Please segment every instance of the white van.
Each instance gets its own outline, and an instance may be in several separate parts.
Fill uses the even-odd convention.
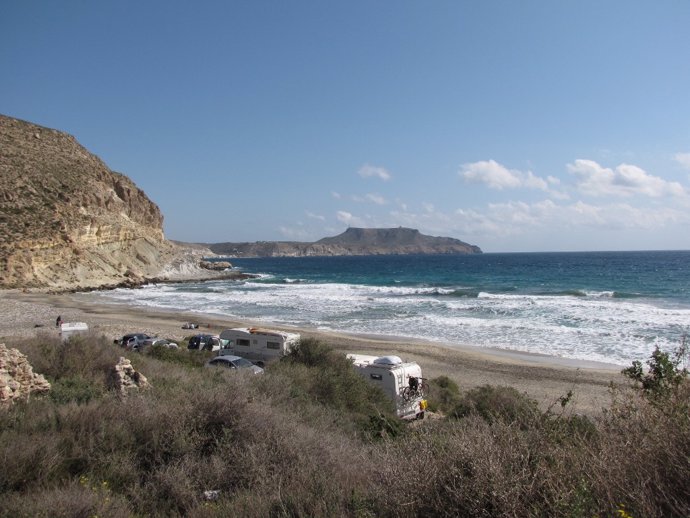
[[[356,371],[368,382],[381,388],[395,403],[398,417],[409,419],[423,419],[427,405],[425,397],[427,390],[426,380],[422,376],[421,367],[415,362],[404,362],[399,356],[386,356],[380,357],[356,354],[347,354],[347,358],[351,360]]]
[[[235,328],[222,331],[220,335],[221,345],[219,356],[228,354],[243,357],[262,367],[269,362],[287,355],[300,339],[300,334],[252,327],[250,328]]]
[[[63,341],[69,340],[69,337],[74,335],[88,332],[88,325],[83,322],[62,322],[60,325],[60,336]]]

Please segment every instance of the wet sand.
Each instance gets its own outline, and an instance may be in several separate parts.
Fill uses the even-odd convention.
[[[392,354],[420,363],[425,377],[432,378],[444,375],[456,381],[462,390],[487,384],[511,386],[537,400],[543,408],[557,404],[558,398],[572,391],[573,395],[572,404],[568,407],[572,412],[595,415],[610,404],[609,386],[611,382],[624,384],[624,378],[620,374],[621,366],[494,349],[476,348],[466,344],[437,344],[403,338],[323,332],[315,329],[278,328],[299,332],[304,336],[321,339],[339,351],[378,355]],[[12,290],[0,291],[0,342],[12,347],[14,342],[43,333],[58,335],[55,323],[58,314],[66,322],[86,322],[91,330],[112,340],[131,332],[140,332],[176,340],[180,340],[198,332],[218,334],[224,329],[254,325],[258,323],[195,313],[158,311],[123,305],[106,304],[89,294],[61,294],[27,293]],[[198,330],[181,329],[185,322],[195,322],[201,324]]]

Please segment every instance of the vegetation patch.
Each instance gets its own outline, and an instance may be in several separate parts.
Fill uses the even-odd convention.
[[[531,399],[507,387],[479,387],[462,393],[449,378],[430,380],[430,400],[448,419],[415,421],[413,427],[398,420],[385,396],[358,377],[345,358],[322,342],[305,340],[286,360],[270,365],[264,375],[201,368],[199,362],[177,361],[187,350],[127,355],[153,384],[151,390],[123,398],[108,390],[104,374],[124,351],[94,336],[65,343],[36,339],[17,345],[38,372],[46,374],[55,388],[49,396],[17,404],[0,413],[0,516],[250,516],[312,516],[393,517],[444,516],[680,517],[690,515],[690,418],[688,412],[690,385],[680,362],[662,377],[677,380],[657,392],[641,384],[613,388],[611,403],[596,420],[570,413],[567,395],[557,409],[541,413]],[[652,365],[642,375],[656,376]],[[665,363],[657,354],[650,362]]]

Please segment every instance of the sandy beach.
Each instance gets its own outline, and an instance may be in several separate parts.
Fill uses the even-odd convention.
[[[300,332],[303,337],[313,337],[323,340],[339,351],[379,355],[396,354],[404,359],[417,361],[422,367],[425,376],[430,378],[445,375],[456,381],[463,391],[484,384],[511,386],[537,400],[544,409],[572,390],[573,395],[571,411],[594,416],[610,403],[609,387],[611,382],[624,382],[619,366],[492,349],[476,348],[466,344],[439,344],[386,337],[326,333],[312,329],[288,329]],[[44,333],[57,335],[55,321],[58,315],[65,321],[85,321],[91,330],[110,339],[116,339],[129,332],[141,332],[176,340],[180,340],[196,332],[217,334],[224,329],[255,324],[251,322],[241,322],[215,315],[202,315],[194,313],[156,311],[121,305],[110,305],[95,301],[89,294],[65,294],[27,293],[11,290],[0,291],[0,343],[5,343],[10,347],[24,339]],[[184,322],[196,322],[201,325],[198,331],[181,329]]]

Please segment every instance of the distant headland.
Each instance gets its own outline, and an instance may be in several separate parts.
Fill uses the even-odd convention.
[[[315,242],[265,241],[256,242],[203,244],[214,253],[229,257],[279,257],[381,255],[479,254],[483,252],[478,246],[469,244],[457,239],[448,237],[437,237],[425,235],[414,229],[401,227],[393,228],[351,228],[336,236],[323,238]]]

